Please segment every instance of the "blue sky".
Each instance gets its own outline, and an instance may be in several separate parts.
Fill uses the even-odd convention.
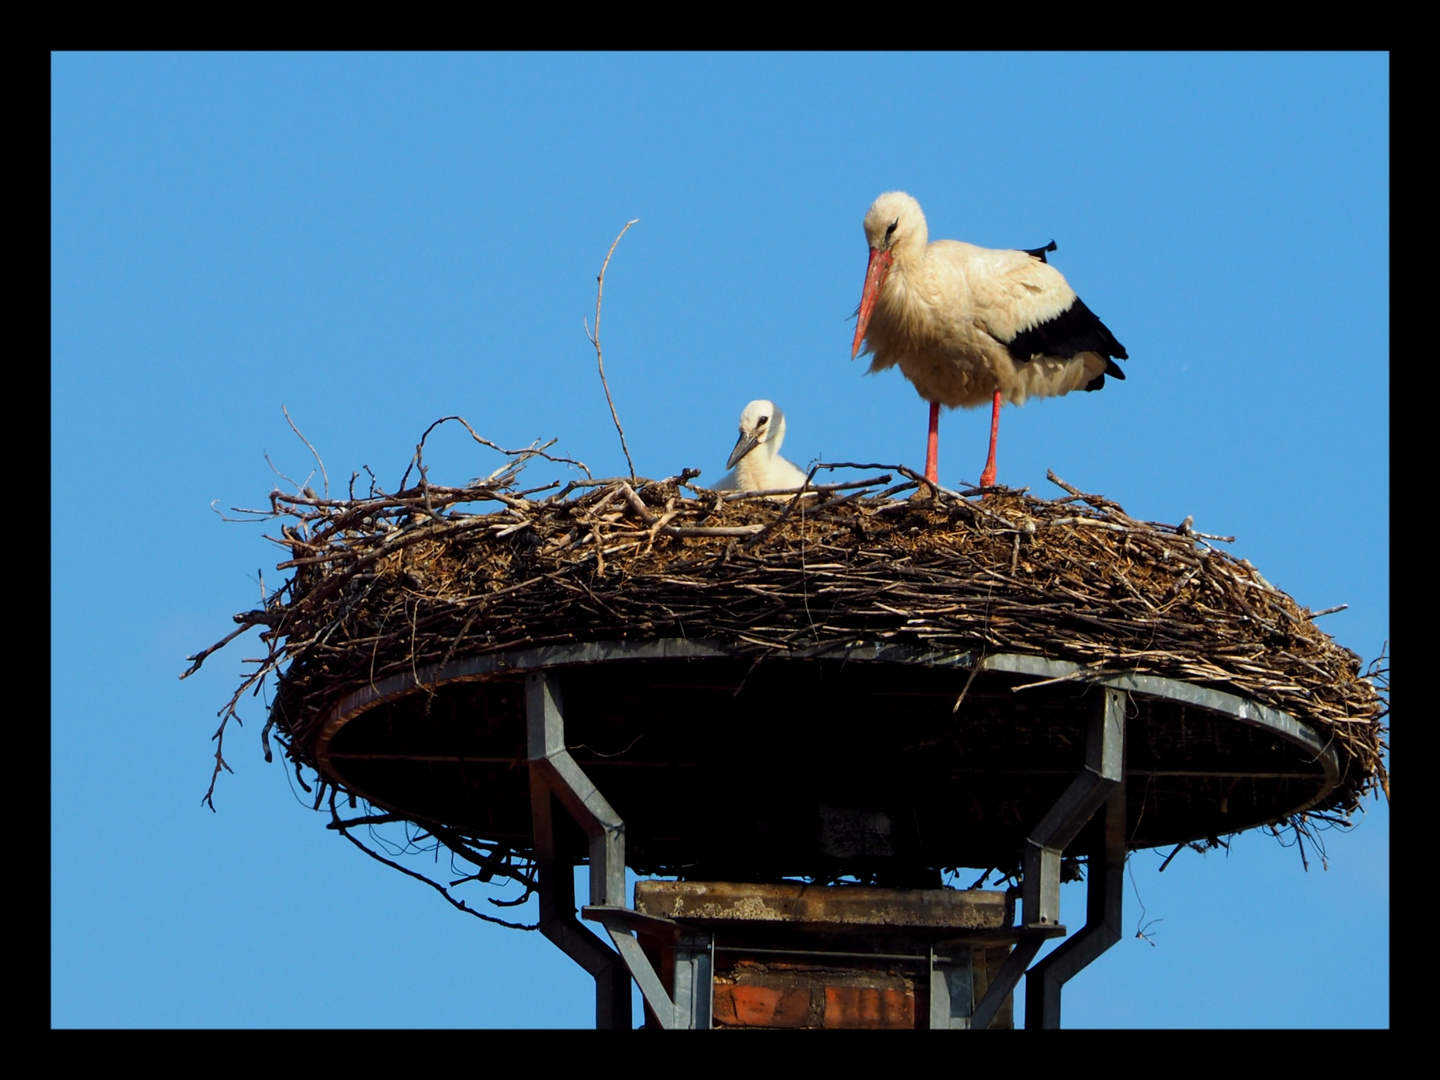
[[[280,413],[283,403],[337,480],[366,465],[393,485],[429,422],[455,412],[507,447],[551,437],[602,476],[625,470],[580,320],[594,313],[594,276],[616,232],[636,217],[607,273],[603,336],[609,381],[640,473],[659,477],[693,465],[718,480],[745,402],[769,396],[786,410],[790,459],[923,462],[926,407],[896,370],[870,378],[848,352],[867,257],[860,220],[881,190],[906,189],[924,206],[932,235],[996,247],[1060,246],[1050,259],[1129,350],[1125,383],[1004,411],[998,479],[1049,496],[1046,469],[1141,516],[1237,536],[1233,551],[1312,609],[1350,604],[1321,625],[1368,661],[1389,640],[1389,58],[1383,55],[56,55],[52,57],[51,1015],[54,1026],[586,1026],[594,1021],[589,978],[541,937],[482,925],[341,841],[295,797],[286,769],[261,759],[258,700],[230,736],[215,815],[203,807],[215,717],[257,641],[243,637],[182,684],[185,656],[223,636],[283,557],[255,525],[224,524],[209,506],[262,505],[278,470],[302,480],[313,462]],[[1065,989],[1066,1026],[1389,1026],[1389,805],[1378,801],[1350,834],[1328,834],[1328,871],[1260,833],[1240,836],[1227,854],[1135,855],[1125,920],[1158,919],[1152,943],[1129,936]],[[983,464],[989,416],[957,410],[941,419],[941,482],[975,481]],[[427,450],[433,481],[461,482],[495,466],[452,430]],[[1068,888],[1066,921],[1080,922],[1084,896]]]

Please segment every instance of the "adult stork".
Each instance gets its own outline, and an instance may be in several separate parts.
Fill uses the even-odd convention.
[[[778,454],[787,430],[783,412],[772,401],[761,399],[750,402],[743,411],[739,423],[739,437],[727,461],[727,468],[731,469],[716,486],[716,490],[760,491],[801,487],[806,481],[806,473]]]
[[[939,406],[970,407],[993,403],[989,455],[979,483],[987,488],[995,483],[995,451],[1002,400],[1021,405],[1029,397],[1059,396],[1077,389],[1100,390],[1107,376],[1126,378],[1112,358],[1128,359],[1126,350],[1044,257],[1056,244],[1033,250],[993,250],[950,239],[928,242],[928,226],[917,200],[899,191],[880,194],[864,217],[864,229],[870,251],[851,359],[864,350],[872,355],[871,374],[896,365],[931,407],[925,478],[937,483]]]

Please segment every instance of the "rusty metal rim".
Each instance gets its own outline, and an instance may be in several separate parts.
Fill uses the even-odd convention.
[[[344,696],[325,720],[315,748],[321,767],[336,776],[327,749],[339,730],[357,716],[381,703],[423,689],[490,678],[496,675],[598,663],[666,659],[749,659],[752,653],[704,639],[664,639],[555,645],[479,655],[424,667],[417,672],[392,675]],[[1030,655],[1001,653],[980,658],[982,671],[1036,676],[1038,681],[1059,680],[1101,686],[1198,707],[1268,731],[1313,754],[1325,774],[1322,786],[1313,798],[1290,812],[1301,813],[1323,800],[1339,782],[1338,756],[1330,742],[1287,713],[1232,694],[1165,677],[1128,673],[1093,673],[1080,664]],[[936,667],[970,668],[975,662],[975,653],[935,650],[902,644],[861,643],[850,646],[827,646],[795,650],[775,659],[910,663]]]

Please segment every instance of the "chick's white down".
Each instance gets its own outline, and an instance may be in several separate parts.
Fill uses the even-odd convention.
[[[771,400],[759,399],[749,403],[741,415],[739,423],[739,437],[726,464],[731,470],[714,486],[718,490],[758,491],[801,487],[806,482],[806,473],[778,454],[786,434],[786,422],[783,412]]]

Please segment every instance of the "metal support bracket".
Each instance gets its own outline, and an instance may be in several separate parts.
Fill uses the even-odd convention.
[[[930,1026],[932,1030],[969,1028],[973,1007],[974,990],[971,951],[963,950],[961,955],[951,958],[939,957],[932,946],[930,953],[929,971],[930,981]]]
[[[1046,940],[1065,935],[1065,927],[1056,925],[1036,928],[1012,928],[992,935],[976,934],[935,943],[930,952],[930,1028],[935,1029],[988,1029],[1006,999],[1027,973],[1026,968]],[[974,964],[977,953],[982,953],[985,946],[1012,942],[1014,946],[1001,969],[989,983],[983,996],[976,1002]]]
[[[1026,1026],[1059,1027],[1060,986],[1119,938],[1120,876],[1109,872],[1111,827],[1119,832],[1119,864],[1124,869],[1124,792],[1125,693],[1104,685],[1091,689],[1094,702],[1087,729],[1084,767],[1026,840],[1023,856],[1022,908],[1025,927],[1037,930],[1058,925],[1061,855],[1099,808],[1114,796],[1118,809],[1106,813],[1105,872],[1092,874],[1087,902],[1087,927],[1075,939],[1063,944],[1036,969],[1040,977],[1027,984]],[[1041,945],[1041,937],[1018,944],[971,1020],[975,1027],[986,1027],[1000,1004],[994,993],[1004,985],[1013,966],[1019,969],[1003,991],[1007,993]],[[1112,916],[1115,938],[1106,941]]]
[[[562,803],[589,838],[591,904],[624,906],[625,870],[624,823],[569,754],[565,742],[563,705],[557,676],[548,670],[526,674],[526,694],[528,754],[533,778],[537,773],[546,786]]]
[[[1104,837],[1099,849],[1091,853],[1088,867],[1086,924],[1077,934],[1063,942],[1028,972],[1025,1017],[1025,1028],[1058,1028],[1060,1024],[1061,991],[1065,982],[1121,940],[1124,872],[1127,849],[1125,830],[1125,786],[1123,782],[1114,787],[1104,805]]]
[[[1023,938],[1016,944],[995,978],[991,982],[985,996],[976,1006],[968,1026],[980,1030],[987,1029],[997,1014],[1001,1005],[1012,992],[1046,938],[1044,934],[1037,933]]]
[[[596,1028],[631,1028],[632,1018],[629,979],[621,957],[575,917],[573,864],[557,855],[552,807],[557,798],[591,836],[591,893],[607,891],[610,883],[608,855],[618,847],[621,893],[624,883],[623,824],[565,750],[563,721],[558,684],[547,671],[527,675],[526,696],[532,820],[535,842],[540,931],[596,979]],[[570,780],[583,781],[577,790]]]
[[[562,696],[556,674],[545,669],[526,674],[527,739],[542,932],[596,978],[597,1027],[632,1027],[628,972],[664,1028],[710,1028],[713,997],[713,936],[682,928],[679,924],[634,912],[625,905],[625,845],[624,822],[566,750]],[[558,800],[585,832],[589,842],[590,900],[582,914],[603,924],[616,949],[612,950],[574,917],[573,871],[569,863],[556,857],[551,800]],[[673,1001],[633,933],[636,928],[674,938],[675,992]]]
[[[625,907],[587,906],[582,911],[583,917],[603,924],[629,969],[647,1004],[664,1029],[709,1029],[712,1025],[714,953],[714,934],[692,929],[670,919],[644,914]],[[635,932],[643,932],[666,941],[674,959],[674,998],[667,992],[635,937]]]
[[[674,1006],[675,1026],[693,1029],[711,1029],[713,1019],[714,934],[696,931],[683,934],[676,943],[674,949]]]
[[[1087,730],[1084,768],[1027,838],[1022,858],[1023,873],[1022,896],[1024,925],[1030,927],[1051,926],[1059,923],[1060,857],[1065,850],[1123,777],[1123,759],[1125,728],[1125,695],[1120,691],[1105,686],[1090,690],[1095,699]]]

